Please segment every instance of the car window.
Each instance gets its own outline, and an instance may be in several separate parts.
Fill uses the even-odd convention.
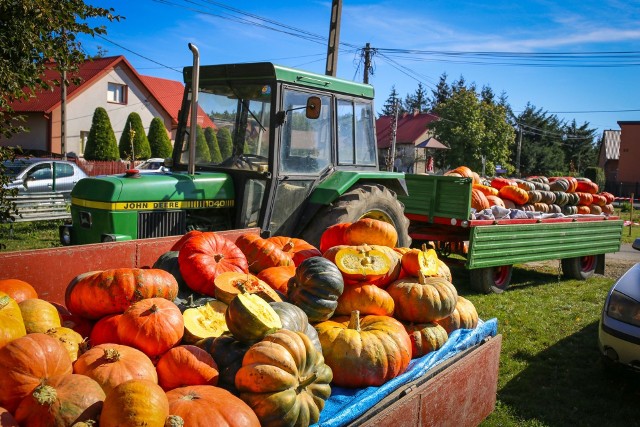
[[[74,169],[72,165],[63,163],[55,163],[55,174],[56,178],[59,178],[70,177],[74,175]]]
[[[27,179],[39,180],[50,179],[52,178],[51,166],[48,162],[44,164],[36,165],[27,173]]]

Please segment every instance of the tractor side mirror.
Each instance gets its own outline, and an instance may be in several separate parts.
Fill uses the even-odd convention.
[[[306,110],[306,117],[309,119],[318,119],[320,115],[321,111],[321,105],[322,103],[320,98],[316,96],[312,96],[307,99]]]

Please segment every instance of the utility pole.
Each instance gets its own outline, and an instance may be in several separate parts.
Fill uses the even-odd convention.
[[[397,99],[394,99],[394,114],[392,124],[392,137],[390,151],[388,158],[389,160],[388,171],[394,171],[396,147],[397,125],[398,119],[398,103]]]
[[[520,177],[520,161],[521,153],[522,137],[523,133],[522,126],[521,124],[518,124],[519,130],[519,137],[517,146],[516,159],[516,176]]]
[[[337,66],[338,52],[340,33],[341,12],[342,6],[342,0],[332,0],[331,17],[328,44],[325,75],[335,77],[337,72]]]
[[[366,45],[364,51],[364,70],[363,83],[368,84],[369,84],[369,71],[371,67],[371,52],[370,43],[366,43]]]
[[[66,118],[67,96],[66,71],[66,66],[63,65],[61,72],[61,152],[63,159],[67,160],[66,149],[66,139],[67,129]]]

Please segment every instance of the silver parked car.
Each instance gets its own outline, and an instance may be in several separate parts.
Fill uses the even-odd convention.
[[[75,184],[81,179],[88,176],[73,162],[55,159],[35,158],[18,158],[12,161],[8,160],[3,162],[4,169],[4,174],[10,177],[11,181],[4,187],[9,189],[18,188],[19,194],[25,194],[41,192],[61,192],[68,198]]]

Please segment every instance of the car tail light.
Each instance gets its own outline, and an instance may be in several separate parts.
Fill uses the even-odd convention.
[[[619,321],[640,327],[640,302],[637,301],[617,291],[613,291],[610,297],[606,312],[608,316]]]

